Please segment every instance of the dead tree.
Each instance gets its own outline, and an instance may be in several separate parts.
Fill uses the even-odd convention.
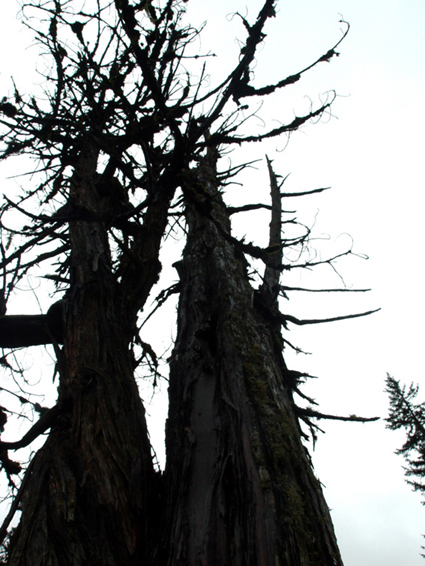
[[[22,96],[16,85],[13,98],[0,103],[2,159],[27,153],[36,159],[39,184],[24,190],[20,198],[5,197],[1,212],[4,308],[0,320],[0,347],[13,348],[53,343],[59,377],[57,404],[42,415],[27,435],[14,443],[0,442],[1,460],[10,480],[18,471],[8,454],[49,430],[46,442],[30,462],[1,532],[2,538],[18,505],[22,510],[21,520],[8,545],[8,565],[45,565],[216,564],[331,565],[342,564],[328,510],[308,456],[299,419],[313,427],[312,419],[326,415],[298,410],[293,397],[302,375],[285,367],[282,330],[287,324],[313,322],[286,316],[279,311],[280,275],[285,269],[284,248],[304,244],[310,232],[288,240],[282,239],[282,193],[269,161],[272,200],[270,242],[266,249],[236,238],[230,228],[230,214],[243,211],[226,205],[222,186],[239,168],[217,173],[217,163],[226,147],[288,133],[329,110],[332,98],[286,125],[259,134],[237,135],[246,103],[297,82],[308,69],[333,57],[340,42],[301,72],[261,88],[250,83],[250,70],[268,19],[275,16],[276,0],[266,0],[253,24],[241,17],[247,35],[234,68],[223,83],[206,89],[203,84],[204,66],[197,82],[184,65],[197,31],[184,24],[185,1],[169,0],[161,5],[116,1],[73,4],[65,0],[29,1],[23,12],[37,18],[34,33],[51,60],[44,98]],[[135,378],[135,369],[146,354],[156,363],[156,356],[139,334],[138,320],[161,270],[159,251],[171,221],[181,223],[188,234],[184,254],[176,261],[180,282],[162,295],[179,292],[178,333],[170,364],[170,410],[167,425],[167,465],[163,476],[154,469],[144,410]],[[43,315],[6,315],[5,306],[18,282],[44,262],[46,279],[55,283],[61,306]],[[250,258],[260,259],[265,265],[261,283],[253,286],[247,274]],[[25,218],[25,225],[7,224],[11,212]]]

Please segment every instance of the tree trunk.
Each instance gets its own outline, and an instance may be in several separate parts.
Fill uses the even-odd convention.
[[[287,566],[342,565],[330,516],[319,482],[314,475],[308,453],[301,441],[301,432],[294,410],[289,373],[283,360],[281,335],[265,306],[266,299],[257,302],[248,279],[244,258],[231,238],[229,217],[218,190],[213,156],[208,156],[199,166],[191,183],[186,186],[188,240],[182,261],[178,267],[181,283],[177,341],[172,357],[169,389],[170,405],[167,427],[167,462],[165,474],[167,502],[167,516],[163,546],[166,556],[158,564],[180,565]]]
[[[62,414],[51,430],[49,437],[28,470],[22,505],[22,515],[17,534],[12,538],[9,562],[11,566],[125,566],[147,563],[148,546],[155,524],[155,480],[144,412],[134,377],[134,367],[129,342],[130,333],[123,326],[123,319],[128,320],[121,311],[116,282],[113,276],[106,229],[101,222],[78,220],[70,223],[71,257],[71,292],[67,298],[65,343],[62,352],[57,348],[60,379],[58,402]],[[93,192],[93,178],[98,154],[89,147],[83,154],[71,184],[71,200],[96,213],[99,200]]]

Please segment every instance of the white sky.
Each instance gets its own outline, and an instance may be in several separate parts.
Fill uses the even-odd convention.
[[[274,98],[269,115],[264,107],[260,115],[284,120],[309,109],[309,98],[316,104],[321,94],[334,88],[339,95],[333,109],[334,118],[306,127],[292,137],[285,151],[286,140],[247,150],[254,157],[263,157],[266,149],[280,175],[291,173],[286,186],[288,191],[328,186],[334,189],[314,198],[298,200],[295,204],[311,221],[320,207],[315,234],[330,234],[338,246],[348,232],[354,239],[354,251],[370,256],[367,262],[354,257],[337,265],[348,286],[373,287],[371,294],[326,299],[321,295],[294,297],[287,309],[300,317],[326,316],[382,307],[380,312],[364,319],[291,330],[289,339],[313,355],[290,357],[291,367],[319,376],[304,390],[319,401],[322,412],[386,416],[388,402],[384,390],[386,371],[405,382],[421,382],[425,399],[425,382],[422,358],[425,312],[423,296],[422,219],[425,114],[423,110],[425,87],[425,0],[324,0],[279,0],[277,18],[268,23],[268,37],[257,59],[254,84],[260,86],[298,71],[326,52],[340,38],[340,14],[352,25],[349,35],[338,50],[341,56],[312,70],[300,83]],[[313,458],[332,514],[345,566],[418,566],[424,563],[419,554],[425,528],[424,511],[418,494],[413,494],[403,480],[402,459],[392,454],[404,437],[386,430],[383,422],[368,424],[321,424],[328,433],[320,436]],[[230,64],[232,54],[237,52],[233,37],[245,38],[241,23],[224,16],[238,10],[252,22],[262,0],[219,0],[206,4],[204,0],[189,0],[188,9],[193,23],[210,20],[199,50],[205,52],[210,45],[225,54],[225,64]],[[3,2],[0,24],[0,44],[3,55],[0,70],[0,97],[5,93],[11,73],[19,80],[26,80],[34,68],[30,53],[22,48],[30,41],[15,26],[16,1]],[[241,200],[267,200],[267,188],[255,183],[244,191]],[[213,77],[226,70],[213,62]],[[266,180],[265,167],[260,166],[259,179]],[[319,286],[323,280],[312,277],[311,284]]]

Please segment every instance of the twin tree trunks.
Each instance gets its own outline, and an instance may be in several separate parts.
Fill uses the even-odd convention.
[[[188,565],[280,566],[342,564],[329,513],[301,437],[282,351],[281,332],[263,307],[273,294],[265,285],[258,292],[263,293],[262,309],[257,308],[243,256],[230,236],[230,220],[217,186],[214,156],[208,154],[188,176],[184,190],[187,196],[186,218],[188,234],[182,261],[178,265],[180,284],[178,333],[170,368],[170,406],[166,429],[167,462],[164,475],[154,471],[144,413],[134,377],[129,345],[132,333],[126,327],[134,318],[112,273],[106,233],[101,223],[82,221],[71,223],[72,259],[72,290],[67,302],[64,347],[59,356],[60,380],[58,404],[62,408],[45,444],[29,467],[23,499],[21,521],[11,543],[10,566],[56,565],[61,566]],[[81,204],[93,204],[90,179],[96,165],[96,154],[87,152],[72,186],[73,196]],[[147,277],[140,263],[138,277]]]
[[[214,84],[198,45],[199,30],[184,24],[187,0],[87,2],[52,0],[26,0],[25,13],[46,58],[46,89],[40,97],[21,95],[14,84],[13,104],[5,98],[0,105],[0,160],[20,154],[31,154],[37,174],[45,175],[40,186],[9,197],[0,206],[0,264],[4,277],[2,315],[14,287],[43,262],[44,273],[64,294],[63,300],[44,316],[0,316],[0,347],[11,348],[52,343],[57,357],[58,395],[55,407],[45,413],[27,435],[15,443],[0,442],[0,459],[9,478],[20,471],[7,452],[21,448],[43,432],[49,431],[45,443],[30,462],[7,519],[19,508],[20,521],[7,544],[8,566],[342,566],[330,515],[303,440],[299,416],[319,416],[313,411],[301,413],[292,399],[298,383],[284,361],[281,327],[290,321],[302,324],[321,321],[301,321],[278,312],[279,276],[284,266],[282,248],[304,249],[310,230],[282,241],[282,196],[269,162],[272,205],[246,204],[235,210],[225,204],[223,187],[248,164],[217,171],[218,157],[234,146],[287,134],[329,110],[334,96],[289,123],[243,135],[248,116],[257,114],[258,100],[297,82],[308,69],[332,59],[347,30],[335,46],[301,71],[269,85],[255,86],[253,67],[267,20],[276,16],[276,0],[265,0],[252,25],[238,13],[245,37],[225,82]],[[156,470],[136,375],[146,350],[138,320],[161,272],[160,254],[164,240],[175,222],[182,228],[186,244],[181,259],[175,264],[180,281],[162,292],[179,291],[177,335],[170,359],[168,418],[166,424],[166,470]],[[271,209],[270,244],[264,249],[237,239],[231,232],[230,213],[261,208]],[[261,259],[265,265],[259,288],[254,289],[248,273],[247,256]],[[7,229],[8,213],[24,222]],[[0,427],[6,423],[6,409],[0,406]],[[2,542],[10,521],[0,527]]]

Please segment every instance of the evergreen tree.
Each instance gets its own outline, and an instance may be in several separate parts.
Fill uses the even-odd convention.
[[[425,403],[414,403],[419,391],[419,386],[411,383],[408,388],[390,375],[387,375],[386,384],[386,391],[389,395],[390,407],[389,414],[387,418],[387,428],[394,430],[404,429],[406,433],[406,440],[401,448],[396,451],[396,453],[403,456],[407,464],[405,468],[405,474],[407,478],[416,478],[414,479],[406,479],[407,483],[412,486],[413,490],[421,493],[425,493],[425,486],[423,479],[425,476]],[[425,553],[421,555],[425,558]]]
[[[416,491],[425,492],[425,484],[421,481],[425,475],[425,403],[414,403],[420,389],[418,385],[410,384],[408,388],[399,381],[389,375],[388,374],[386,382],[386,391],[389,395],[390,409],[387,421],[387,428],[394,430],[404,429],[407,437],[405,442],[401,448],[397,450],[397,454],[403,455],[407,463],[407,467],[405,471],[407,478],[416,477],[416,480],[406,480]]]

